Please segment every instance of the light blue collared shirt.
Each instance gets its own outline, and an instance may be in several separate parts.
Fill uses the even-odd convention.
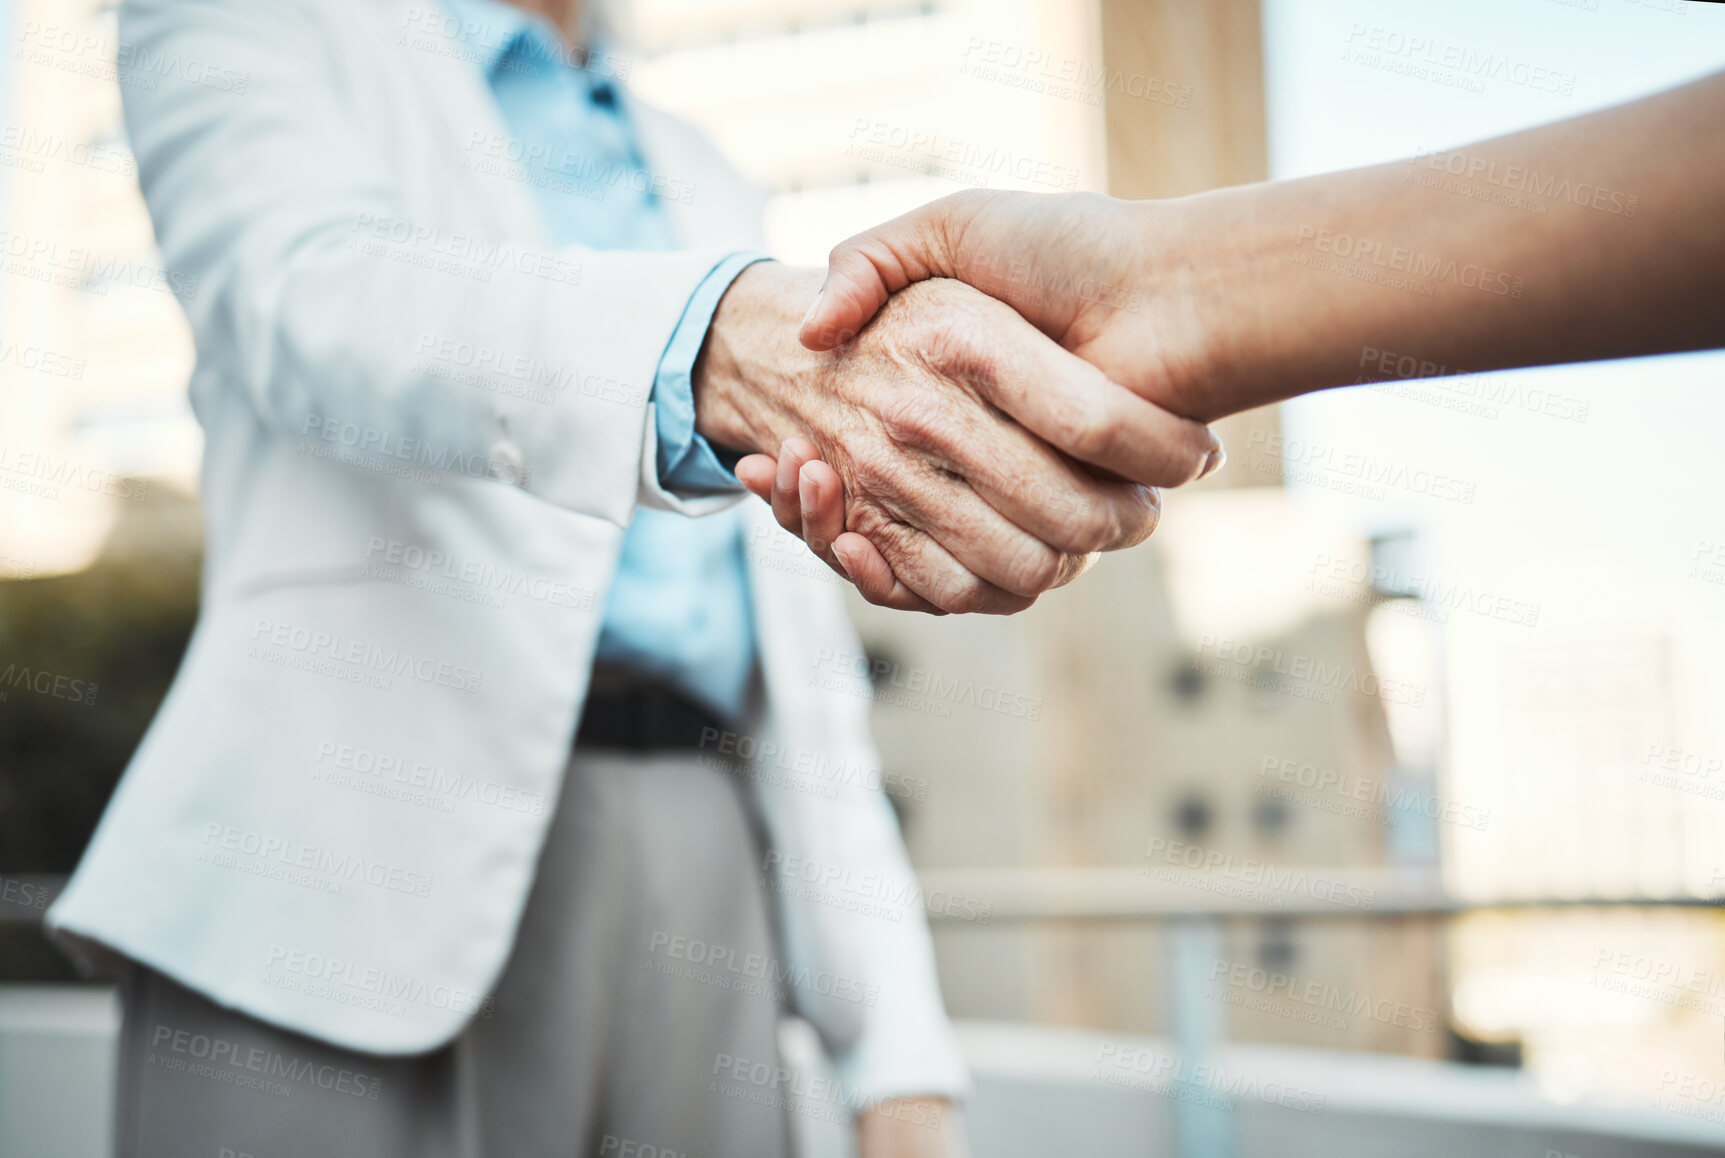
[[[604,249],[665,250],[678,246],[636,145],[635,136],[613,82],[577,64],[554,28],[542,17],[493,0],[445,0],[520,146],[521,163],[541,206],[552,242]],[[753,620],[743,554],[740,512],[734,509],[698,519],[642,508],[626,534],[598,645],[598,657],[668,681],[726,717],[739,715],[754,660]],[[735,476],[694,428],[692,371],[719,300],[740,270],[763,255],[739,252],[721,261],[696,288],[662,356],[652,389],[657,421],[660,484],[684,494],[740,489]]]

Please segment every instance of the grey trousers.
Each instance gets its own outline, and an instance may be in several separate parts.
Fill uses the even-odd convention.
[[[335,1047],[228,1010],[134,962],[123,984],[124,1017],[119,1057],[117,1147],[120,1158],[672,1158],[779,1158],[790,1153],[788,1119],[773,1100],[742,1097],[714,1074],[720,1054],[778,1066],[777,1027],[781,996],[701,965],[719,953],[777,958],[755,834],[735,778],[686,757],[580,753],[571,762],[513,952],[493,998],[492,1017],[476,1017],[449,1047],[414,1057],[379,1057]],[[275,1072],[307,1075],[293,1081],[260,1081],[243,1069],[199,1062],[173,1045],[202,1035],[227,1058],[258,1048],[284,1055]]]

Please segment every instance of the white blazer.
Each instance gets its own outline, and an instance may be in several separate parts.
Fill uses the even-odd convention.
[[[180,672],[48,924],[76,946],[116,950],[248,1015],[348,1047],[390,1055],[427,1051],[452,1039],[483,1004],[509,953],[578,719],[621,538],[637,504],[704,514],[727,500],[682,501],[658,487],[648,385],[688,296],[723,252],[759,247],[760,199],[691,128],[635,107],[650,170],[667,180],[667,207],[690,250],[637,254],[549,247],[488,89],[426,0],[134,0],[120,14],[125,115],[159,242],[197,338],[191,397],[207,437],[202,485],[207,538],[201,615]],[[740,747],[772,756],[750,780],[782,878],[782,964],[859,1104],[897,1093],[959,1091],[965,1074],[938,993],[927,926],[866,729],[867,685],[834,671],[834,657],[860,654],[838,587],[753,504],[749,551],[766,706]]]

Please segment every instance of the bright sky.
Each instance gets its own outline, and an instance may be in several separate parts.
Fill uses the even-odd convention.
[[[1496,418],[1454,413],[1421,402],[1358,391],[1335,391],[1285,406],[1285,433],[1450,472],[1478,486],[1474,503],[1353,499],[1294,482],[1302,500],[1340,510],[1367,527],[1417,525],[1428,535],[1431,571],[1541,605],[1537,631],[1479,616],[1454,616],[1449,629],[1455,774],[1463,786],[1538,781],[1524,745],[1510,742],[1518,721],[1500,673],[1530,651],[1569,641],[1670,637],[1676,685],[1669,741],[1725,755],[1719,655],[1725,644],[1725,584],[1691,575],[1692,559],[1703,544],[1725,542],[1725,483],[1719,439],[1725,428],[1725,353],[1517,372],[1507,383],[1552,390],[1589,406],[1585,423],[1507,407]],[[1517,129],[1630,99],[1725,67],[1725,6],[1664,0],[1448,0],[1442,5],[1396,0],[1264,0],[1273,177],[1290,177],[1383,161]],[[1401,36],[1486,53],[1574,78],[1572,96],[1488,80],[1483,93],[1387,70],[1369,44],[1397,45]],[[1707,866],[1691,862],[1690,880]],[[1628,223],[1605,217],[1602,228]]]

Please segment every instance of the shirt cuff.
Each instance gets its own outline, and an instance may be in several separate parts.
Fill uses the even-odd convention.
[[[769,259],[763,253],[739,252],[726,257],[701,281],[690,298],[662,356],[650,395],[655,407],[657,439],[657,467],[661,486],[682,494],[737,490],[741,485],[731,469],[739,456],[727,453],[722,457],[696,430],[691,376],[719,301],[739,273],[753,262]]]

